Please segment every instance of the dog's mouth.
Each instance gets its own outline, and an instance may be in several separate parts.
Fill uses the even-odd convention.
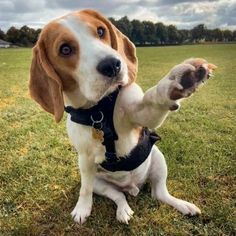
[[[105,97],[112,93],[113,92],[120,87],[124,86],[125,84],[123,81],[118,79],[111,82],[112,81],[107,81],[107,79],[105,78],[101,80],[101,78],[99,79],[100,83],[97,80],[97,86],[92,87],[89,94],[82,91],[81,91],[88,101],[88,106],[92,106],[96,104]]]
[[[117,75],[113,77],[103,76],[102,77],[100,73],[100,79],[98,79],[102,82],[102,86],[99,86],[97,89],[97,93],[96,100],[98,101],[107,96],[113,92],[117,89],[122,87],[128,84],[128,75],[126,75],[125,71],[121,69],[121,70]]]
[[[121,86],[125,86],[126,85],[128,81],[125,77],[125,75],[122,71],[116,78],[114,78],[112,83],[115,87],[115,85]]]
[[[100,93],[100,95],[98,95],[96,100],[99,101],[113,92],[117,89],[118,89],[126,85],[126,83],[122,80],[118,80],[115,82],[111,83],[111,84],[104,87],[104,91],[103,89]]]

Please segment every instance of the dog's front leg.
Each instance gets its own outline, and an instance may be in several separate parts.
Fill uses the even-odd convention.
[[[159,81],[157,85],[149,89],[144,95],[141,100],[135,103],[129,109],[129,116],[132,122],[142,126],[145,126],[151,128],[155,128],[160,126],[166,118],[170,111],[176,110],[180,107],[180,103],[182,99],[189,97],[195,91],[197,87],[208,79],[212,72],[212,70],[216,68],[213,64],[209,64],[204,60],[202,59],[201,63],[197,63],[200,59],[193,59],[185,61],[185,62],[174,67],[163,79]]]
[[[91,214],[92,206],[93,185],[96,173],[96,165],[94,162],[93,158],[90,157],[85,155],[81,155],[80,157],[79,155],[79,166],[81,178],[81,182],[80,195],[77,203],[74,209],[71,214],[75,221],[81,224],[85,222],[87,217]]]

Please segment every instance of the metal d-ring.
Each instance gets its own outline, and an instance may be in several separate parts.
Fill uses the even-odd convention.
[[[92,122],[92,127],[95,128],[94,125],[96,124],[100,124],[100,128],[98,129],[102,129],[103,125],[102,122],[104,118],[104,115],[102,111],[99,111],[99,112],[101,115],[101,119],[99,120],[94,120],[93,116],[91,114],[90,118]]]

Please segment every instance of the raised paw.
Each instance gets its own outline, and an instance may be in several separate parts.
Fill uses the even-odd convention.
[[[128,223],[132,216],[134,212],[132,210],[127,203],[121,205],[120,206],[119,204],[117,209],[116,216],[117,220],[122,223],[128,224]]]
[[[178,201],[176,202],[174,207],[183,214],[186,215],[190,215],[192,216],[201,214],[201,210],[195,205],[186,201],[178,199]]]
[[[91,207],[87,206],[82,206],[82,205],[77,203],[77,204],[71,213],[71,215],[75,222],[80,223],[78,224],[82,224],[86,221],[87,217],[89,217],[91,213]]]
[[[196,89],[199,85],[203,83],[212,76],[212,74],[213,70],[217,68],[216,66],[212,64],[207,62],[206,60],[200,58],[197,58],[193,59],[189,59],[178,65],[173,68],[170,73],[169,80],[173,80],[172,85],[169,90],[169,96],[171,100],[177,100],[183,98],[189,97]]]

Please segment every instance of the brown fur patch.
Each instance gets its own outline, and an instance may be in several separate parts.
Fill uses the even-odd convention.
[[[53,22],[47,25],[42,34],[41,37],[45,45],[45,49],[47,53],[48,58],[52,66],[60,78],[62,82],[63,90],[68,91],[74,90],[77,86],[75,79],[73,78],[73,74],[79,62],[79,44],[68,29],[59,24],[55,22]],[[69,44],[73,49],[73,55],[66,57],[59,55],[59,47],[64,43]]]
[[[209,70],[213,70],[217,69],[217,66],[211,63],[208,64],[208,68]]]
[[[197,68],[201,66],[203,64],[208,62],[204,59],[200,58],[195,58],[195,59],[191,61],[191,64],[195,67]]]
[[[30,75],[29,88],[31,97],[37,102],[48,112],[54,115],[56,122],[60,121],[63,115],[64,110],[64,106],[62,94],[62,85],[59,77],[52,68],[47,59],[44,52],[44,49],[39,49],[37,45],[33,50],[33,56],[31,66]]]
[[[64,105],[62,93],[62,90],[72,90],[76,88],[76,82],[73,78],[73,73],[76,68],[79,58],[79,46],[77,41],[73,37],[71,33],[65,28],[56,22],[52,22],[45,27],[40,35],[39,39],[33,51],[33,55],[30,74],[30,80],[29,85],[30,93],[33,99],[39,103],[44,109],[55,116],[55,120],[58,122],[60,121],[63,115],[64,109]],[[59,47],[64,43],[68,43],[73,47],[74,53],[69,57],[63,57],[59,55]]]

